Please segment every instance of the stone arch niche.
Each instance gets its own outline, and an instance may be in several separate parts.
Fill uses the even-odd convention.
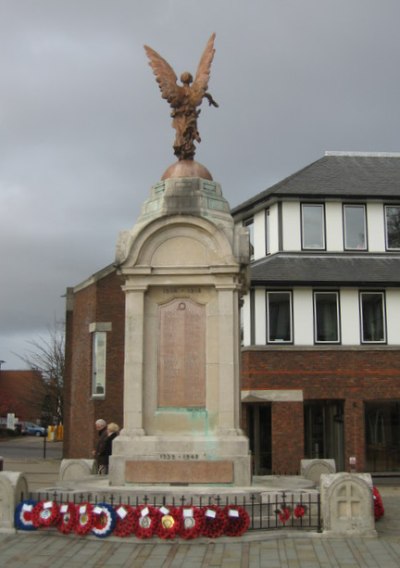
[[[236,228],[220,194],[216,209],[210,208],[210,187],[220,187],[214,182],[179,178],[158,184],[155,191],[158,208],[145,204],[144,211],[132,231],[122,234],[117,249],[118,269],[122,279],[126,300],[124,390],[124,429],[114,442],[110,470],[111,484],[134,483],[202,484],[215,483],[246,485],[250,482],[250,463],[248,443],[239,426],[239,300],[247,281],[248,235],[242,227]],[[160,197],[160,187],[173,193],[173,201],[166,204]]]

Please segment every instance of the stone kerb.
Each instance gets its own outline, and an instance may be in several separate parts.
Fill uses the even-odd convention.
[[[15,532],[14,525],[14,512],[17,505],[20,501],[22,494],[27,496],[28,490],[28,484],[24,474],[17,472],[10,472],[0,472],[0,533],[8,533]]]
[[[321,505],[324,533],[331,535],[376,536],[373,506],[372,479],[370,474],[361,474],[339,473],[337,474],[322,474],[320,481]]]
[[[70,481],[82,479],[91,475],[95,473],[95,460],[91,459],[63,459],[60,466],[59,479],[61,481]]]
[[[302,459],[301,462],[301,476],[307,479],[312,481],[316,484],[319,484],[321,475],[324,474],[332,474],[336,473],[336,467],[334,459]]]

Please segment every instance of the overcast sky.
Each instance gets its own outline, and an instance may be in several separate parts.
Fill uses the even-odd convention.
[[[0,359],[5,370],[25,367],[15,353],[23,356],[30,348],[29,341],[47,336],[47,329],[64,318],[65,287],[74,286],[113,261],[118,233],[133,226],[151,187],[174,160],[168,103],[161,96],[142,46],[146,43],[167,59],[179,76],[184,69],[194,73],[210,33],[216,32],[216,51],[208,90],[219,104],[219,109],[203,104],[198,126],[202,137],[196,156],[220,183],[232,207],[319,158],[328,150],[396,152],[400,150],[400,32],[400,0],[0,0]]]

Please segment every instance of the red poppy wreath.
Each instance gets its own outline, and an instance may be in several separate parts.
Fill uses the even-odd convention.
[[[126,537],[136,533],[138,522],[138,518],[133,507],[129,505],[124,505],[120,504],[115,508],[116,516],[116,523],[113,534],[120,537]]]
[[[32,514],[32,520],[33,524],[36,528],[53,526],[57,524],[59,520],[60,513],[58,504],[54,501],[46,500],[48,501],[39,501],[33,509]]]
[[[204,526],[204,514],[203,510],[197,507],[182,507],[181,510],[181,524],[180,537],[187,540],[197,538],[202,534]]]
[[[214,505],[209,506],[204,508],[204,524],[202,532],[202,535],[209,538],[216,538],[222,536],[224,532],[227,521],[224,510]]]
[[[89,503],[82,503],[77,506],[77,515],[75,527],[75,532],[81,536],[86,535],[92,530],[93,522],[93,505]]]
[[[242,535],[248,530],[250,523],[250,518],[247,512],[243,507],[239,506],[226,506],[224,510],[227,520],[225,530],[225,535],[233,537]]]
[[[158,521],[161,515],[158,509],[152,506],[148,505],[141,505],[136,508],[135,512],[137,519],[137,524],[136,533],[135,533],[137,537],[143,539],[152,537],[155,533]]]
[[[69,534],[74,530],[77,519],[77,509],[74,503],[70,502],[65,504],[60,505],[60,519],[56,529],[63,534]]]
[[[160,515],[158,521],[156,529],[156,533],[158,537],[165,540],[168,539],[172,539],[176,538],[179,534],[181,530],[182,518],[180,513],[180,509],[175,507],[169,506],[164,506],[159,508]]]

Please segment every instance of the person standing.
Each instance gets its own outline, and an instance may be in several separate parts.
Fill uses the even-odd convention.
[[[120,428],[116,423],[109,423],[107,426],[107,438],[105,442],[105,448],[104,452],[105,458],[106,473],[108,473],[109,463],[109,458],[112,454],[112,443],[114,439],[118,436]]]
[[[98,438],[95,449],[93,450],[93,454],[95,458],[96,462],[96,466],[97,474],[102,475],[106,475],[108,472],[108,457],[106,453],[106,446],[108,435],[107,429],[107,425],[106,421],[102,419],[98,419],[95,423],[95,426],[98,434]]]

